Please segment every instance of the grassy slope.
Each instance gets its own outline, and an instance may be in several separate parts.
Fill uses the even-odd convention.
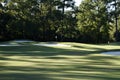
[[[120,48],[120,47],[118,44],[100,45],[83,44],[79,43],[60,43],[69,45],[68,47],[64,46],[58,47],[50,47],[34,46],[31,44],[23,46],[8,46],[0,47],[0,80],[120,80],[120,56],[113,56],[100,54],[101,52],[111,50],[119,50]]]

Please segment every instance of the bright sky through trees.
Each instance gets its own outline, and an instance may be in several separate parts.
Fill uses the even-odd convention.
[[[74,4],[77,6],[79,6],[82,0],[75,0],[76,3]]]
[[[75,5],[78,6],[79,6],[82,0],[73,0],[75,1]],[[71,10],[71,8],[65,8],[65,10]]]

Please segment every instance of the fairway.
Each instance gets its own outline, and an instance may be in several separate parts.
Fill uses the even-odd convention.
[[[0,80],[120,80],[120,56],[116,56],[101,54],[103,52],[109,51],[113,51],[120,50],[120,45],[116,43],[96,45],[90,44],[74,43],[66,42],[56,43],[52,42],[54,43],[47,42],[49,43],[35,42],[21,42],[23,43],[9,41],[9,42],[0,43],[0,45],[5,45],[3,46],[0,46]],[[53,46],[40,45],[41,44],[57,44]],[[6,45],[4,44],[9,44],[9,46],[5,46]],[[62,46],[59,45],[61,44]]]

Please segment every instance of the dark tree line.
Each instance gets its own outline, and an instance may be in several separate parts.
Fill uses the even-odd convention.
[[[118,41],[120,40],[119,23],[120,22],[119,17],[120,10],[119,8],[120,4],[120,0],[83,0],[79,7],[76,7],[75,4],[74,0],[0,0],[0,41],[10,40],[17,39],[28,39],[40,41],[72,41],[79,42],[96,43],[100,43],[104,42],[113,41],[115,40]],[[70,11],[65,9],[70,8]]]

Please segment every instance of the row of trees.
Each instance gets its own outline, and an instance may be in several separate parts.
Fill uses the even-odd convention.
[[[92,39],[92,43],[94,41],[97,43],[102,42],[106,42],[112,40],[115,36],[115,40],[118,41],[120,40],[119,29],[118,20],[119,22],[120,4],[120,0],[83,0],[83,1],[80,6],[79,9],[78,15],[77,16],[78,22],[77,22],[80,32],[82,32],[83,36],[83,40],[86,40],[91,41]]]
[[[75,4],[74,0],[1,0],[0,3],[0,39],[1,41],[5,40],[18,39],[29,39],[41,41],[74,41],[81,42],[98,43],[110,41],[114,40],[114,37],[116,41],[119,41],[119,24],[119,14],[120,10],[119,5],[120,7],[120,1],[118,0],[83,0],[79,7],[77,7],[73,4]],[[66,10],[66,8],[70,8],[70,10]],[[115,32],[115,36],[112,35],[114,35]]]

